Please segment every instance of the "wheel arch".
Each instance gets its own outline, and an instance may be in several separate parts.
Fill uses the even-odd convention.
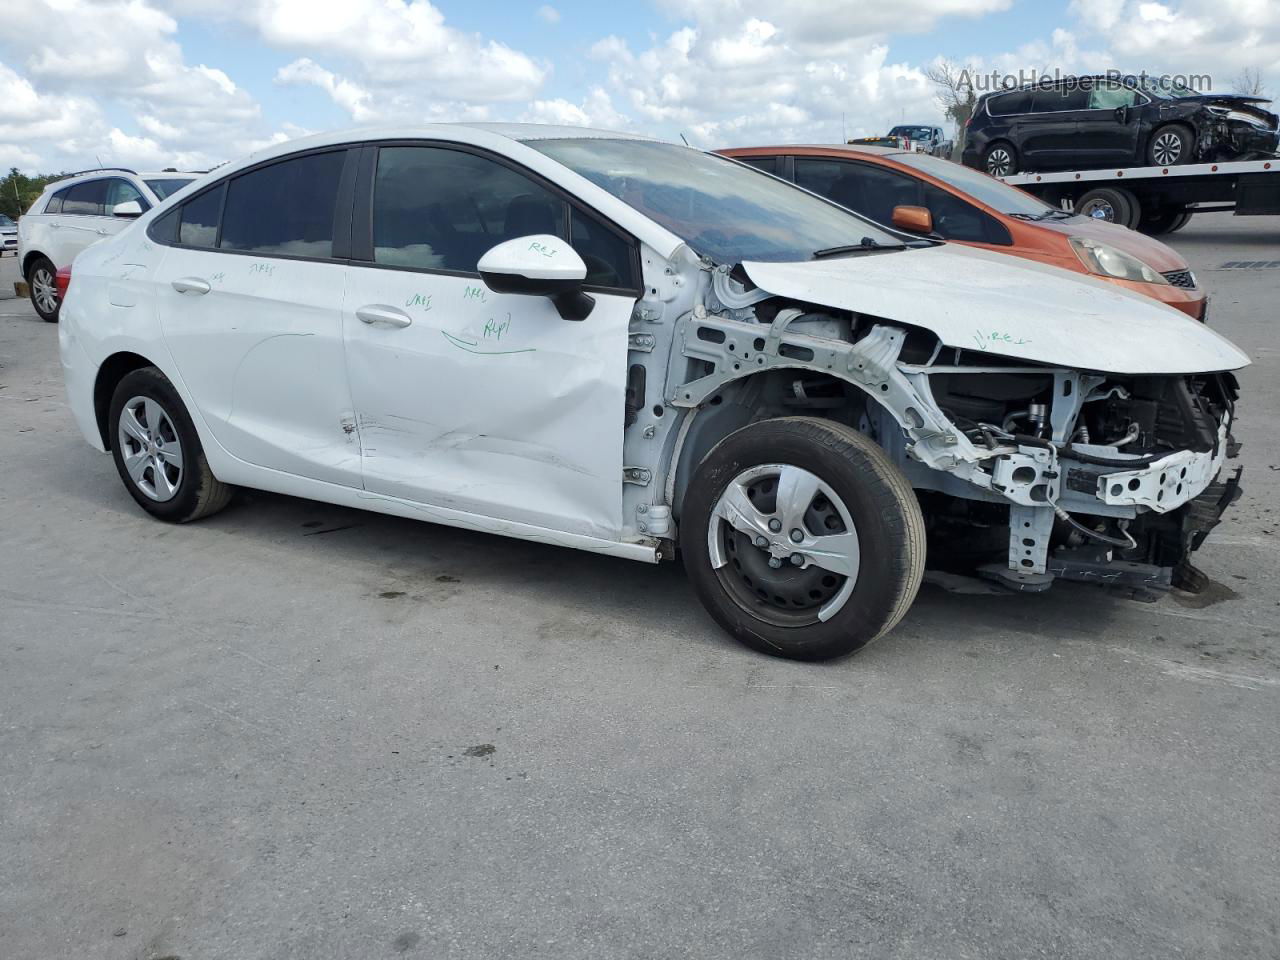
[[[111,398],[116,387],[125,376],[137,369],[157,365],[142,355],[128,351],[119,351],[106,358],[99,368],[95,378],[93,390],[93,400],[95,419],[104,447],[109,452],[112,448],[112,436],[108,421]]]
[[[39,249],[24,252],[20,266],[21,275],[24,280],[27,280],[31,267],[37,259],[44,259],[48,260],[52,263],[52,259]]]
[[[793,365],[778,365],[766,370],[750,370],[724,383],[708,401],[688,411],[673,453],[668,475],[668,489],[673,516],[679,518],[690,479],[703,459],[728,436],[751,423],[788,416],[804,415],[857,427],[860,417],[872,407],[883,412],[884,417],[875,419],[895,422],[899,420],[877,392],[857,380],[797,363]],[[845,395],[846,404],[819,412],[785,408],[779,403],[786,385],[796,374],[803,374],[807,388],[836,387]],[[875,437],[870,437],[874,442],[883,447]]]

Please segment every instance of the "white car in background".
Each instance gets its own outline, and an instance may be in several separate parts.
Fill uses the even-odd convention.
[[[60,305],[56,279],[58,269],[71,264],[77,254],[92,244],[121,231],[131,222],[195,179],[195,175],[168,171],[161,173],[140,173],[124,168],[105,168],[72,175],[49,184],[17,225],[17,247],[22,275],[27,284],[31,302],[43,320],[56,323]]]
[[[140,507],[162,521],[189,522],[227,506],[236,485],[654,563],[681,554],[693,586],[714,618],[743,643],[769,654],[814,660],[852,652],[893,628],[922,582],[927,536],[957,534],[966,553],[991,559],[988,575],[1017,591],[1041,590],[1058,578],[1163,589],[1235,496],[1234,480],[1217,481],[1234,445],[1235,370],[1249,358],[1206,326],[1144,296],[1074,273],[887,229],[804,190],[721,156],[626,134],[534,125],[437,125],[327,134],[272,147],[207,177],[120,235],[83,252],[70,271],[58,338],[70,409],[90,445],[113,454],[120,479]]]
[[[0,255],[17,251],[17,224],[6,215],[0,214]]]

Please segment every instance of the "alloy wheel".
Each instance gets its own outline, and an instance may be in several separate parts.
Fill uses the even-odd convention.
[[[1170,131],[1162,134],[1156,138],[1152,149],[1153,157],[1158,165],[1165,166],[1176,164],[1181,155],[1182,147],[1182,138],[1177,134]]]
[[[55,278],[49,270],[43,267],[39,267],[31,274],[31,285],[34,298],[39,309],[45,313],[51,314],[56,310],[58,305]]]
[[[831,487],[812,472],[792,465],[766,463],[743,470],[728,484],[712,511],[707,537],[711,565],[731,597],[753,615],[778,626],[798,626],[830,619],[844,606],[853,592],[860,566],[860,545],[849,509]]]
[[[988,155],[987,162],[987,170],[991,175],[999,177],[1010,175],[1013,167],[1012,157],[1005,148],[997,148]]]
[[[157,401],[149,397],[135,396],[126,403],[121,411],[118,426],[118,440],[125,468],[136,487],[148,498],[161,502],[168,501],[176,495],[181,484],[183,469],[183,451],[171,417]]]

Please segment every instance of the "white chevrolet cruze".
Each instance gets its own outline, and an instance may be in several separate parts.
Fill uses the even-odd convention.
[[[445,125],[326,135],[275,147],[208,176],[75,260],[59,333],[70,406],[88,442],[111,455],[136,503],[161,520],[193,521],[227,505],[234,484],[654,563],[681,553],[694,587],[715,619],[743,642],[766,653],[812,659],[852,652],[891,629],[909,607],[921,581],[927,538],[939,564],[964,561],[1012,590],[1042,590],[1058,578],[1107,582],[1150,593],[1195,580],[1187,559],[1237,493],[1236,478],[1225,474],[1242,352],[1198,322],[1112,285],[997,255],[892,233],[818,197],[725,158],[641,137],[554,127]]]

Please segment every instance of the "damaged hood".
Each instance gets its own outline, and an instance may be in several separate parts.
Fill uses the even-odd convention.
[[[753,283],[771,294],[895,321],[932,331],[946,346],[1074,369],[1124,374],[1181,374],[1234,370],[1249,364],[1248,357],[1225,338],[1174,309],[1101,280],[983,250],[948,244],[930,248],[790,263],[743,262],[742,266]]]

